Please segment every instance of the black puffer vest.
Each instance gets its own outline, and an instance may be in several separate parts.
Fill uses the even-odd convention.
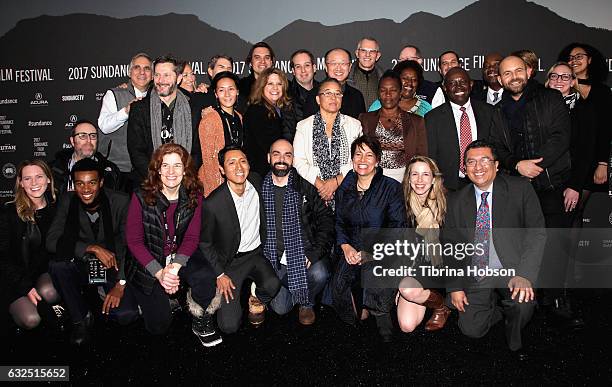
[[[143,221],[145,244],[149,251],[161,266],[165,268],[164,243],[164,237],[163,212],[169,207],[170,203],[163,194],[159,194],[155,205],[151,206],[147,205],[145,201],[141,190],[137,190],[136,195],[141,205],[143,212]],[[179,192],[179,196],[177,208],[174,214],[174,223],[176,226],[177,246],[181,245],[185,233],[194,214],[196,207],[192,208],[189,207],[189,198],[185,190],[182,186]],[[132,282],[141,288],[145,294],[150,294],[153,286],[157,279],[153,276],[140,264],[133,266],[135,270],[132,277]]]

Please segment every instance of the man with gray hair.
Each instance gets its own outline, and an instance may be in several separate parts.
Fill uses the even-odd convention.
[[[152,66],[151,59],[145,52],[134,55],[130,61],[129,70],[129,80],[126,87],[118,86],[108,90],[104,95],[98,119],[99,135],[98,148],[107,158],[118,166],[121,172],[120,181],[117,188],[130,192],[136,187],[138,183],[131,174],[132,166],[127,147],[127,130],[129,114],[132,103],[141,99],[147,95],[152,78]]]
[[[358,43],[355,52],[357,60],[357,66],[354,66],[349,76],[349,83],[363,94],[365,104],[367,109],[378,97],[378,81],[382,75],[383,70],[376,65],[381,56],[379,44],[375,38],[369,37],[363,37]]]

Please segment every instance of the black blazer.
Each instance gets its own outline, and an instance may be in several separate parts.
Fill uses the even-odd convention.
[[[430,111],[425,117],[425,123],[427,131],[427,140],[429,156],[435,160],[443,175],[444,186],[449,189],[456,190],[460,187],[458,173],[460,164],[459,151],[459,141],[455,121],[450,103],[447,102]],[[477,139],[488,139],[492,128],[497,125],[501,125],[501,116],[489,105],[483,102],[471,99],[471,104],[474,114],[476,122]]]
[[[524,178],[498,174],[493,182],[492,215],[492,222],[493,242],[498,256],[504,268],[514,268],[517,275],[527,279],[534,285],[537,280],[546,240],[546,234],[544,217],[536,193],[528,180]],[[445,226],[443,231],[443,241],[453,243],[460,242],[464,243],[469,242],[473,243],[477,210],[474,184],[469,184],[462,189],[449,196],[448,210],[445,220]],[[471,265],[471,257],[467,257],[463,260],[462,265]],[[450,286],[449,291],[462,289]]]
[[[202,220],[200,242],[199,246],[204,256],[212,266],[217,276],[224,273],[238,251],[241,239],[241,231],[237,212],[230,192],[229,185],[225,182],[216,189],[202,202]],[[264,205],[261,193],[261,179],[256,173],[250,173],[248,179],[255,188],[259,196],[260,208],[260,239],[263,244],[266,239],[266,222]]]

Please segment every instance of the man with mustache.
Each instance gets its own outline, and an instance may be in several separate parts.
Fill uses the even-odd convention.
[[[321,199],[316,188],[300,176],[293,167],[293,147],[289,141],[281,139],[272,143],[268,156],[271,170],[263,180],[262,193],[266,215],[267,237],[264,243],[264,252],[282,283],[280,290],[270,303],[272,310],[281,315],[289,313],[295,305],[299,304],[299,322],[303,325],[311,325],[315,322],[314,303],[315,297],[322,291],[329,277],[328,258],[334,239],[334,220],[332,211]]]
[[[474,81],[474,84],[471,96],[473,100],[477,100],[485,102],[491,105],[496,105],[501,99],[504,89],[498,80],[499,70],[499,64],[504,57],[498,53],[490,53],[485,55],[484,60],[484,64],[482,70],[482,80]]]
[[[179,71],[179,60],[169,55],[155,58],[153,69],[153,78],[154,86],[147,96],[131,105],[127,134],[127,146],[133,169],[137,176],[137,180],[142,181],[147,175],[148,164],[154,150],[163,144],[171,142],[178,144],[190,151],[197,169],[201,163],[201,153],[197,128],[192,119],[192,109],[189,98],[177,88],[183,78]]]

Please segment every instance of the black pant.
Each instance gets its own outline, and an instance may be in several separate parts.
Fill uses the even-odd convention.
[[[257,287],[256,291],[258,296],[262,302],[267,303],[275,296],[281,287],[281,283],[269,261],[263,254],[262,248],[259,248],[240,256],[236,256],[229,264],[225,271],[225,273],[232,281],[236,288],[233,292],[234,297],[228,304],[223,297],[221,302],[221,306],[217,314],[217,321],[220,330],[225,333],[234,333],[240,329],[242,313],[240,299],[242,285],[248,277],[253,280]]]

